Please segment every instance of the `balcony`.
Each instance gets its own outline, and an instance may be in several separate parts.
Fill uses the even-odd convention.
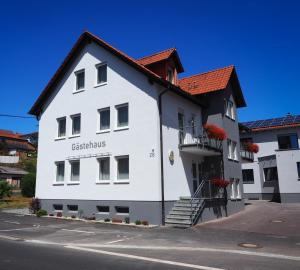
[[[254,153],[244,149],[241,149],[240,152],[240,156],[243,160],[253,162],[254,160]]]
[[[196,126],[192,127],[185,127],[185,129],[181,129],[179,132],[179,149],[183,152],[198,154],[204,156],[212,156],[221,155],[221,154],[223,150],[222,144],[222,140],[214,139],[215,138],[210,138],[202,127],[198,128]]]

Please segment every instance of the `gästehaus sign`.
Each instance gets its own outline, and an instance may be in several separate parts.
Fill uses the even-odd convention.
[[[94,149],[106,147],[106,142],[104,141],[97,141],[99,142],[94,141],[90,141],[86,143],[73,143],[72,146],[72,151],[75,151],[89,149]]]

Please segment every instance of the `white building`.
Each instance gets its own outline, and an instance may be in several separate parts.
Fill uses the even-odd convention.
[[[36,197],[41,199],[42,207],[49,212],[62,212],[66,215],[94,216],[98,219],[129,216],[132,222],[136,220],[146,220],[154,224],[164,223],[189,225],[198,221],[209,219],[238,211],[243,208],[241,180],[242,176],[239,154],[239,134],[236,108],[246,106],[235,70],[232,66],[178,80],[177,74],[184,71],[176,49],[171,49],[136,60],[126,55],[90,33],[85,31],[80,37],[69,54],[30,110],[39,119],[39,146],[37,172]],[[210,193],[209,197],[202,195],[212,186],[210,181],[213,177],[222,177],[231,180],[228,200],[217,198]],[[204,123],[216,124],[227,131],[228,141],[219,141],[207,138],[203,132]],[[196,197],[191,211],[191,198]]]
[[[300,202],[300,153],[299,148],[300,126],[300,116],[288,115],[285,117],[247,122],[242,124],[251,130],[241,132],[241,142],[250,141],[259,145],[259,152],[254,155],[254,162],[246,162],[242,164],[244,193],[245,197],[251,199],[262,199],[280,201],[284,203],[289,202]]]

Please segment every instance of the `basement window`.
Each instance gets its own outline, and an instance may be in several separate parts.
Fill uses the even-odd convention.
[[[118,215],[119,214],[124,215],[128,215],[129,213],[129,207],[121,206],[116,206],[115,209]]]
[[[56,211],[62,211],[63,209],[63,205],[61,204],[53,204],[53,209]]]
[[[105,214],[109,214],[110,210],[109,206],[97,206],[97,209],[98,213]]]
[[[71,212],[77,212],[78,210],[78,205],[67,205],[68,211]]]

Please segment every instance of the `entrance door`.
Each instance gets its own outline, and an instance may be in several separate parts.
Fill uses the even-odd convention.
[[[202,163],[200,162],[193,162],[192,165],[192,174],[193,188],[193,192],[195,193],[198,187],[201,183],[203,179],[202,176]]]

